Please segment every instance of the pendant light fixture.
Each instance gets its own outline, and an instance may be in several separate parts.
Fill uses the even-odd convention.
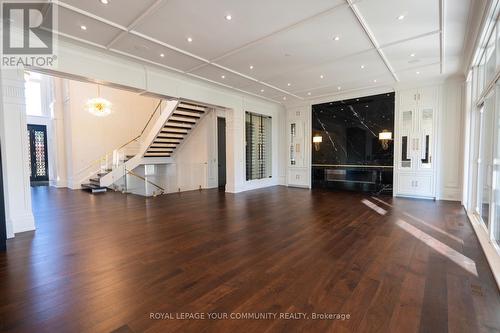
[[[99,117],[103,117],[107,116],[111,113],[111,109],[112,103],[107,100],[101,97],[100,94],[100,86],[98,83],[97,88],[98,92],[96,98],[89,99],[86,104],[86,110],[90,113],[94,115]]]

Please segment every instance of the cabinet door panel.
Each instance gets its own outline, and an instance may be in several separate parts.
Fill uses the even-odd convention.
[[[415,107],[417,103],[417,94],[418,94],[417,90],[413,90],[415,89],[411,90],[405,90],[400,92],[400,105],[405,105]]]
[[[421,109],[419,113],[420,133],[419,143],[418,148],[418,164],[420,169],[428,170],[433,168],[434,139],[435,115],[434,109],[429,107]]]
[[[400,174],[398,177],[398,193],[400,194],[413,195],[414,193],[414,179],[413,174],[408,175],[406,174]]]
[[[415,192],[413,192],[417,195],[430,197],[434,196],[433,193],[433,188],[432,175],[418,175],[414,177]]]
[[[400,114],[399,125],[399,138],[400,146],[398,159],[399,163],[398,168],[406,170],[410,170],[414,167],[413,158],[414,151],[415,147],[415,141],[413,137],[413,133],[415,118],[415,109],[411,107],[402,107]]]
[[[299,120],[293,121],[293,120],[288,124],[289,148],[289,166],[294,167],[303,167],[305,164],[305,152],[304,154],[305,146],[305,129],[304,122]]]
[[[419,89],[417,97],[418,97],[418,102],[420,109],[432,107],[433,108],[436,106],[437,102],[437,98],[438,88],[434,87],[428,87],[430,88],[425,88]]]
[[[398,193],[405,195],[410,195],[426,197],[433,197],[433,188],[432,175],[405,174],[399,174],[398,179]]]

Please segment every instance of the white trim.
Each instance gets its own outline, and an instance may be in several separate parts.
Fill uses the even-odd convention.
[[[468,218],[474,230],[480,244],[488,262],[498,287],[500,290],[500,249],[498,245],[493,241],[489,237],[482,224],[477,218],[474,214],[467,213]]]

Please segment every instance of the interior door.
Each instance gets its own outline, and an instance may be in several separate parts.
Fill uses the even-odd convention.
[[[42,125],[28,125],[29,154],[30,158],[30,181],[34,182],[41,181],[49,181],[48,168],[47,136],[47,130],[46,126]]]
[[[217,130],[218,152],[218,187],[225,187],[226,183],[226,122],[225,118],[217,117]]]
[[[0,144],[0,251],[5,251],[6,249],[6,225],[5,206],[4,195],[3,178],[1,150],[2,151],[1,145],[1,141]]]

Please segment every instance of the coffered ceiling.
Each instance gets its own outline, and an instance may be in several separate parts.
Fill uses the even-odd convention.
[[[358,89],[391,85],[452,75],[459,71],[469,13],[472,0],[228,0],[57,0],[59,12],[59,32],[62,36],[189,75],[276,101],[306,99]]]

